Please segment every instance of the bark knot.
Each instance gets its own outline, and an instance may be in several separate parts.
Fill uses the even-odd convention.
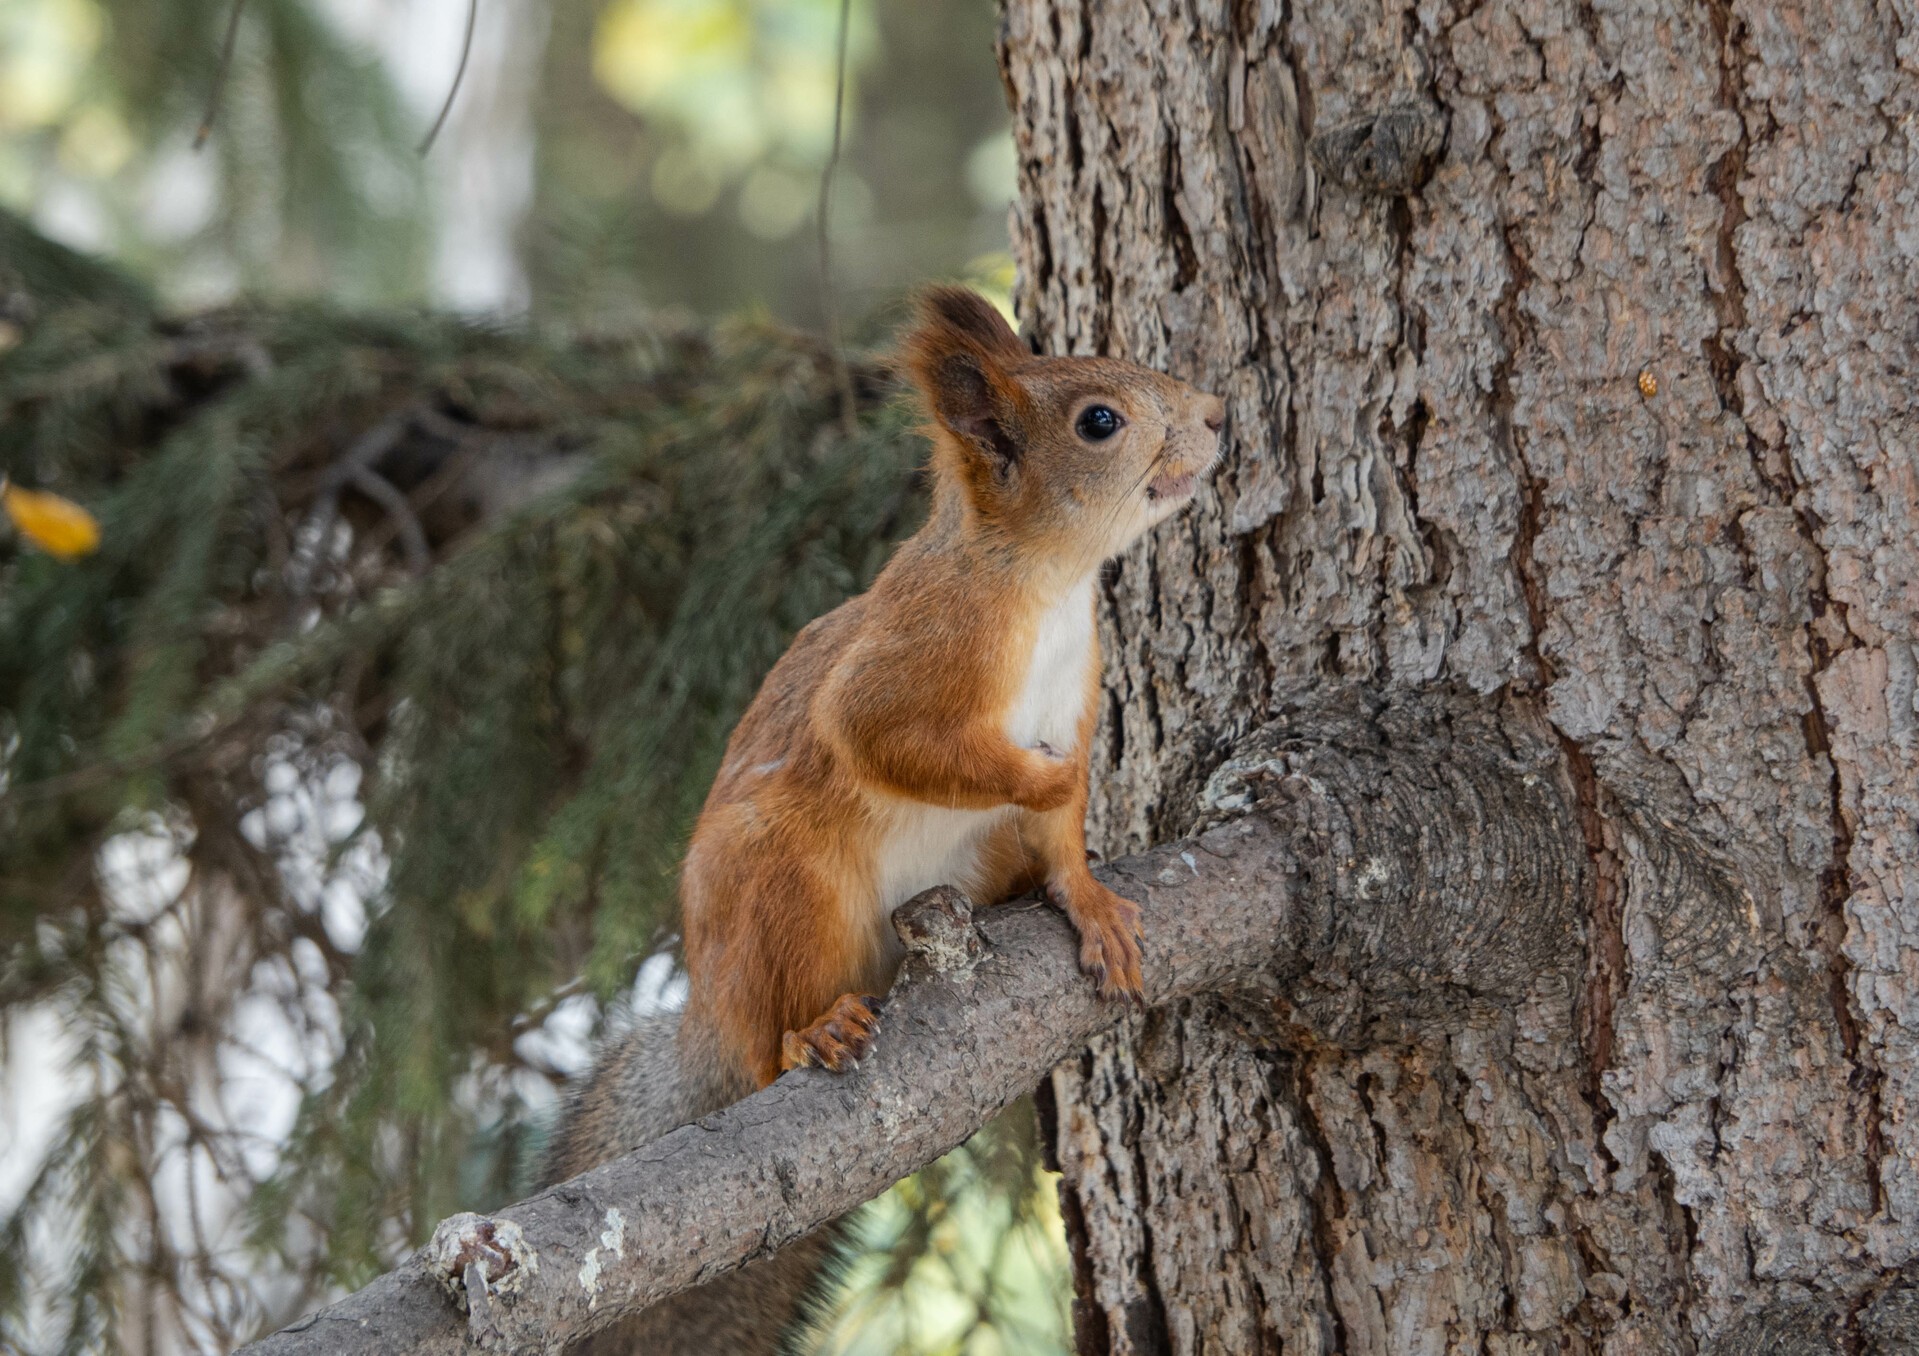
[[[894,929],[910,954],[920,957],[933,972],[950,976],[969,973],[978,962],[983,951],[983,941],[974,923],[972,903],[962,891],[950,885],[938,885],[913,897],[897,908],[893,916]]]
[[[1425,101],[1408,101],[1341,123],[1312,136],[1308,149],[1314,164],[1329,178],[1343,185],[1383,196],[1400,196],[1412,193],[1426,182],[1446,139],[1447,123],[1443,110]]]
[[[519,1291],[530,1273],[538,1272],[538,1255],[528,1244],[519,1225],[511,1220],[495,1219],[468,1212],[442,1220],[420,1256],[424,1265],[461,1311],[467,1312],[474,1330],[491,1327],[489,1295],[509,1296]]]

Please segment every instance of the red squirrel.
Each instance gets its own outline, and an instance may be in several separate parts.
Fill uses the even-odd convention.
[[[889,986],[901,952],[888,918],[895,906],[932,884],[957,884],[982,906],[1041,887],[1079,930],[1082,964],[1109,997],[1138,997],[1141,957],[1137,907],[1098,884],[1087,867],[1083,828],[1100,671],[1093,599],[1100,565],[1187,502],[1217,456],[1222,402],[1176,380],[1119,360],[1033,357],[990,304],[970,291],[939,287],[926,294],[901,356],[929,415],[934,491],[928,522],[895,553],[870,590],[805,628],[770,673],[733,735],[696,827],[680,881],[689,994],[684,1013],[644,1013],[605,1048],[561,1125],[548,1161],[549,1181],[573,1175],[718,1109],[799,1064],[844,1071],[870,1048],[877,1024],[871,995]],[[828,1228],[734,1274],[677,1295],[580,1347],[578,1356],[644,1352],[652,1356],[771,1356],[806,1310],[806,1297],[835,1242]]]
[[[696,1044],[742,1087],[760,1087],[797,1065],[845,1070],[870,1048],[876,1025],[873,994],[885,992],[902,955],[889,921],[892,909],[926,887],[950,882],[983,906],[1040,888],[1079,931],[1081,964],[1108,997],[1140,997],[1139,909],[1098,882],[1088,869],[1083,830],[1100,673],[1094,598],[1099,566],[1186,503],[1217,456],[1223,402],[1170,377],[1116,359],[1034,357],[984,298],[959,288],[926,292],[901,357],[930,417],[934,490],[928,522],[893,555],[870,589],[802,629],[736,728],[691,840],[680,886],[689,995],[681,1030],[683,1056]]]

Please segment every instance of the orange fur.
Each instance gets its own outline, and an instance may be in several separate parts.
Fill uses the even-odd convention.
[[[718,1051],[740,1078],[761,1086],[797,1063],[844,1068],[871,1044],[874,1014],[859,995],[886,991],[900,956],[887,916],[910,892],[952,882],[986,905],[1039,886],[1064,910],[1082,937],[1081,963],[1110,997],[1139,995],[1138,909],[1092,878],[1083,847],[1089,755],[1100,678],[1090,582],[1099,565],[1182,504],[1216,455],[1221,402],[1163,375],[1112,359],[1032,357],[984,300],[958,289],[935,289],[904,345],[904,362],[932,415],[934,501],[927,525],[899,548],[870,590],[805,628],[767,678],[736,730],[696,828],[680,885],[690,992],[681,1038]],[[1092,403],[1114,409],[1125,425],[1103,441],[1082,436],[1077,420]]]

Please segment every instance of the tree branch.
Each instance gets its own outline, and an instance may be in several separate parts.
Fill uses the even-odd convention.
[[[366,1353],[554,1350],[774,1250],[853,1208],[957,1145],[1128,1010],[1100,999],[1077,968],[1075,938],[1057,913],[1032,903],[993,908],[974,922],[957,893],[938,889],[909,902],[897,920],[911,952],[886,1008],[876,1052],[850,1077],[801,1070],[726,1110],[489,1217],[455,1216],[414,1259],[350,1297],[244,1350],[259,1356]],[[1552,746],[1509,713],[1473,700],[1395,708],[1388,699],[1346,693],[1260,730],[1214,776],[1201,800],[1213,822],[1186,840],[1100,868],[1101,878],[1144,908],[1148,1005],[1219,995],[1336,1040],[1377,1041],[1391,1024],[1454,1021],[1475,1003],[1512,1004],[1543,985],[1565,987],[1582,962],[1573,923],[1583,857],[1572,796],[1556,772]],[[467,1316],[455,1309],[485,1281]]]

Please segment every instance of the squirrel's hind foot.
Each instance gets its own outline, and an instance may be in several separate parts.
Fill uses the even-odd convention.
[[[879,1000],[871,995],[844,994],[840,997],[827,1012],[803,1030],[785,1032],[782,1041],[781,1070],[816,1066],[840,1073],[847,1072],[871,1051],[878,1025],[877,1007]]]
[[[1046,887],[1049,900],[1062,909],[1080,936],[1080,968],[1095,980],[1102,998],[1123,999],[1143,1008],[1142,945],[1141,911],[1136,903],[1109,890],[1088,875],[1075,884],[1056,883]]]

